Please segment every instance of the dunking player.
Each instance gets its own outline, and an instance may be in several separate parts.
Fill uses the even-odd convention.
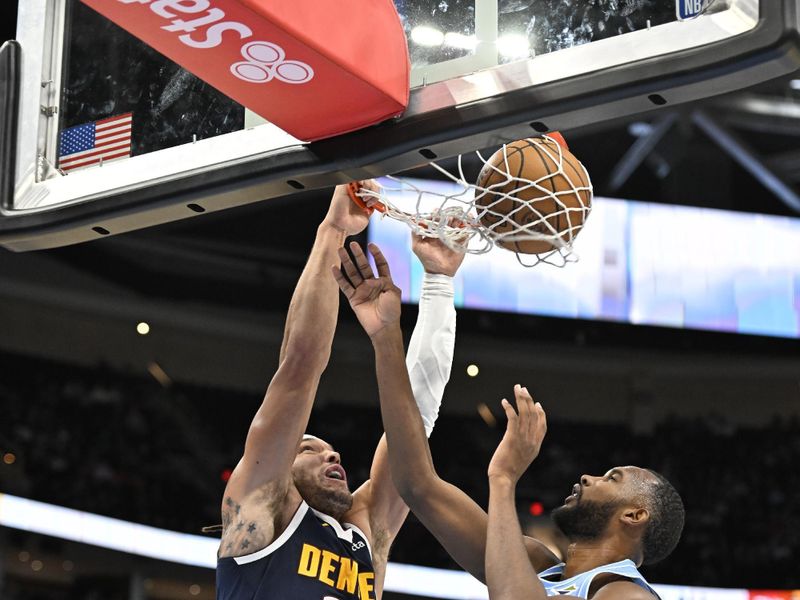
[[[514,503],[514,484],[537,454],[546,429],[544,412],[539,404],[534,404],[525,388],[515,387],[519,416],[507,402],[502,402],[510,421],[507,432],[492,461],[489,472],[491,485],[490,511],[488,515],[461,490],[440,479],[434,469],[428,445],[403,362],[403,343],[399,325],[400,293],[392,281],[387,262],[375,245],[369,246],[379,272],[376,278],[362,250],[353,247],[354,262],[340,252],[344,270],[334,269],[334,276],[373,343],[384,426],[389,446],[389,460],[395,485],[410,508],[461,566],[477,578],[488,583],[492,600],[535,598],[563,596],[597,600],[653,600],[655,593],[636,568],[643,563],[654,563],[666,557],[676,546],[683,527],[684,509],[679,495],[666,479],[652,471],[631,466],[613,468],[602,476],[582,476],[561,508],[555,510],[553,517],[570,542],[565,564],[539,541],[521,535]]]
[[[374,455],[369,480],[351,494],[339,455],[328,442],[304,433],[321,375],[328,362],[338,311],[338,291],[329,271],[339,260],[337,253],[347,236],[364,230],[369,217],[349,199],[345,186],[336,188],[329,211],[318,230],[314,246],[296,288],[289,309],[278,369],[248,432],[243,455],[227,485],[222,504],[223,531],[217,566],[217,600],[300,600],[347,599],[374,600],[381,597],[389,547],[409,511],[392,484],[384,435]],[[455,314],[451,279],[464,257],[441,244],[417,240],[412,244],[426,271],[418,322],[409,348],[408,367],[415,377],[414,388],[430,434],[451,366],[455,331]],[[363,182],[366,187],[374,188],[373,182]]]

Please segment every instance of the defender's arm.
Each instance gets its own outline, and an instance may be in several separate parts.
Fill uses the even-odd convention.
[[[375,278],[365,257],[359,248],[353,248],[356,264],[342,254],[343,270],[335,269],[334,275],[374,345],[383,422],[388,442],[392,478],[403,499],[458,563],[480,580],[484,580],[484,566],[487,514],[463,492],[440,479],[434,470],[420,412],[415,403],[403,357],[402,335],[399,324],[401,294],[393,282],[385,259],[376,246],[370,245],[380,275]],[[545,546],[527,537],[525,542],[532,562],[537,569],[543,569],[557,563],[556,558]],[[349,280],[345,279],[343,272],[347,273]]]
[[[432,431],[451,370],[455,339],[456,313],[454,305],[453,277],[463,260],[463,254],[451,250],[438,240],[424,240],[414,235],[412,247],[425,269],[420,297],[418,317],[406,355],[406,363],[410,376],[412,390],[417,404],[425,422],[427,435]],[[365,514],[360,520],[368,522],[373,546],[373,561],[385,564],[390,546],[408,514],[408,508],[398,493],[391,478],[385,434],[381,439],[374,456],[369,480],[354,495],[354,508],[363,506]],[[376,589],[382,589],[383,579],[377,572],[382,570],[376,566]]]
[[[540,404],[534,402],[525,388],[514,386],[518,414],[505,398],[502,402],[508,421],[505,434],[493,456],[488,469],[490,492],[486,553],[485,557],[486,577],[490,600],[546,600],[547,594],[528,557],[515,505],[515,490],[518,481],[538,454],[546,431],[546,418]]]
[[[383,421],[390,449],[389,456],[392,476],[399,492],[411,510],[437,539],[459,565],[481,581],[485,581],[485,559],[487,520],[487,513],[459,488],[441,479],[435,470],[419,412],[412,396],[407,374],[402,363],[402,338],[398,331],[388,331],[373,340],[375,351]],[[558,563],[556,556],[541,543],[531,538],[524,540],[531,564],[539,571]]]
[[[515,504],[515,484],[505,479],[490,479],[490,491],[486,554],[486,580],[490,600],[545,600],[547,596],[543,586],[530,562],[524,544]]]

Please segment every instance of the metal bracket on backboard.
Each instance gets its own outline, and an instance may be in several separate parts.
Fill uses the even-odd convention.
[[[15,41],[7,41],[0,48],[0,207],[10,207],[13,201],[16,152],[15,151],[17,132],[17,121],[20,86],[20,45]]]

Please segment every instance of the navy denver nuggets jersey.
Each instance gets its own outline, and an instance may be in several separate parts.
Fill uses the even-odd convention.
[[[374,577],[370,546],[364,534],[357,527],[347,524],[343,526],[333,518],[311,508],[303,501],[288,526],[270,545],[255,553],[240,557],[219,558],[217,568],[217,600],[338,600],[342,599],[375,600]]]
[[[658,595],[640,574],[633,561],[627,559],[604,565],[564,580],[556,581],[548,581],[547,578],[562,575],[564,570],[564,562],[542,571],[539,576],[548,596],[568,595],[586,599],[592,582],[596,575],[609,573],[619,575],[628,579],[651,592],[658,599]]]

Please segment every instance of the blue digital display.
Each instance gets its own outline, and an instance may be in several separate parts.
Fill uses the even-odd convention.
[[[606,320],[639,324],[795,338],[800,337],[800,219],[620,200],[597,197],[591,214],[574,245],[580,260],[561,268],[543,264],[531,269],[520,265],[514,253],[498,248],[484,255],[468,255],[456,278],[456,301],[458,307],[571,318]],[[423,270],[411,252],[409,228],[403,223],[374,216],[368,236],[384,250],[405,302],[417,302]],[[418,180],[414,183],[445,193],[452,183]],[[400,207],[406,199],[397,197],[395,204]]]

